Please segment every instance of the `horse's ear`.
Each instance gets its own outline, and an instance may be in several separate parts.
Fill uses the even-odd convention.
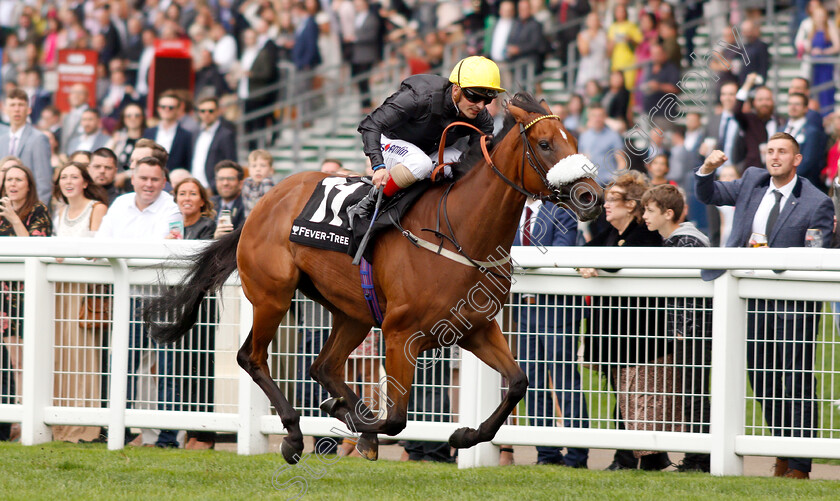
[[[515,120],[520,123],[526,123],[530,121],[529,117],[529,113],[522,109],[509,102],[507,107],[508,111]]]
[[[552,114],[552,112],[548,103],[545,99],[541,99],[540,101],[540,105],[546,110],[547,114]]]

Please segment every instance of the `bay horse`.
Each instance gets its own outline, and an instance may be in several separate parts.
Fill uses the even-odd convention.
[[[184,336],[195,323],[202,298],[219,288],[237,268],[244,293],[253,306],[253,327],[238,353],[237,362],[266,394],[288,433],[280,447],[285,461],[295,465],[303,452],[303,438],[299,425],[299,414],[269,375],[268,348],[298,289],[333,314],[332,332],[310,369],[310,375],[334,397],[321,404],[323,410],[362,434],[356,447],[368,460],[378,458],[378,432],[394,436],[406,427],[408,402],[419,352],[447,344],[433,333],[441,321],[460,327],[457,344],[503,375],[510,384],[501,404],[477,429],[458,428],[448,440],[455,448],[468,448],[492,438],[526,392],[529,380],[515,361],[493,313],[465,306],[465,295],[478,284],[492,304],[504,305],[510,289],[511,263],[499,258],[493,268],[472,267],[417,247],[399,231],[386,230],[373,242],[372,269],[384,319],[381,326],[385,344],[385,368],[389,378],[386,418],[376,418],[344,380],[345,362],[375,323],[362,294],[359,271],[346,254],[299,245],[288,240],[292,224],[325,174],[316,171],[289,176],[259,201],[241,229],[228,234],[198,253],[183,282],[149,304],[143,316],[157,342],[172,342]],[[403,228],[419,236],[424,228],[437,227],[449,232],[438,244],[473,260],[487,259],[510,250],[527,196],[555,201],[560,200],[582,220],[593,220],[601,211],[604,193],[595,181],[595,173],[570,163],[588,160],[577,152],[576,141],[544,104],[521,92],[507,102],[506,124],[489,156],[474,147],[454,169],[456,181],[431,186],[402,217]],[[171,324],[154,320],[161,318],[175,319]]]

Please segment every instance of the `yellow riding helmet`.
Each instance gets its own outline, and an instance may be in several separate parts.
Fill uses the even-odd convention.
[[[469,56],[458,62],[453,69],[449,78],[450,82],[454,83],[463,88],[481,88],[497,92],[505,92],[506,90],[500,87],[500,71],[496,63],[489,59],[481,56]]]

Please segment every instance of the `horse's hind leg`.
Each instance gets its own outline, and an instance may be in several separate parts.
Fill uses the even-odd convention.
[[[509,382],[509,388],[502,402],[486,421],[481,423],[478,430],[470,428],[460,428],[453,433],[449,440],[450,445],[457,448],[469,448],[479,443],[491,440],[521,399],[525,396],[528,386],[527,377],[516,362],[497,323],[493,321],[483,332],[475,332],[468,337],[462,338],[458,343],[461,347],[470,351],[486,364],[501,373]]]
[[[344,367],[349,356],[370,331],[371,325],[357,322],[350,319],[344,314],[339,313],[334,315],[333,328],[328,340],[310,369],[310,376],[322,385],[334,397],[324,402],[321,407],[328,414],[341,420],[351,427],[351,431],[355,431],[352,420],[347,421],[346,416],[350,410],[354,410],[370,422],[378,419],[346,382],[344,378]],[[355,447],[363,458],[374,460],[378,459],[378,439],[376,433],[362,433]]]
[[[254,321],[252,330],[245,342],[238,352],[237,360],[240,366],[251,376],[254,381],[264,392],[280,417],[282,422],[288,433],[281,445],[281,452],[285,460],[290,464],[297,464],[303,452],[303,438],[299,425],[299,414],[289,402],[280,389],[271,378],[267,361],[268,357],[268,347],[274,338],[278,326],[289,307],[279,308],[260,305],[254,307]]]

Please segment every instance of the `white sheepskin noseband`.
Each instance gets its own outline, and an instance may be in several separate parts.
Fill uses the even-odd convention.
[[[547,175],[548,181],[556,188],[573,182],[584,177],[593,177],[597,176],[597,167],[591,162],[589,158],[582,154],[573,154],[562,159],[555,164],[549,171]]]

